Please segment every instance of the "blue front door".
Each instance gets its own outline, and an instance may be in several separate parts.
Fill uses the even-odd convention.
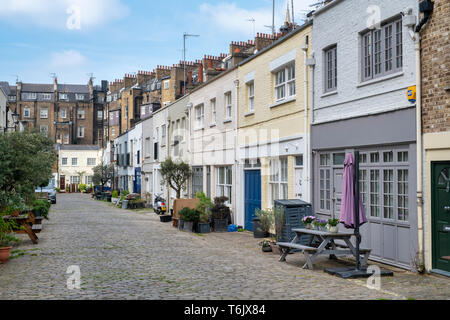
[[[255,209],[261,209],[261,174],[260,170],[249,170],[245,172],[245,229],[253,232],[253,223],[252,219],[256,217],[255,213]]]
[[[135,174],[134,189],[134,193],[141,193],[141,168],[135,168]]]

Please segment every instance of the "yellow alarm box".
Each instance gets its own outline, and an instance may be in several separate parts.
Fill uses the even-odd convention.
[[[410,86],[407,90],[407,97],[408,99],[411,103],[415,103],[416,101],[416,86]]]

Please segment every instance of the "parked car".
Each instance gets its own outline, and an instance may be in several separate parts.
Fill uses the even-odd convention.
[[[35,193],[47,193],[48,195],[48,199],[52,204],[56,204],[56,189],[54,185],[53,180],[51,180],[48,186],[44,187],[38,187],[35,189]]]

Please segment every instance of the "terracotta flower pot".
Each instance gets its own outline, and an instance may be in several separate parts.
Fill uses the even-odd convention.
[[[5,263],[9,261],[10,253],[12,247],[4,247],[0,248],[0,261],[1,263]]]

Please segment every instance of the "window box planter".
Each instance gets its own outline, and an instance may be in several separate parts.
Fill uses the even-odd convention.
[[[190,221],[188,222],[189,221],[184,221],[183,227],[183,231],[189,232],[193,232],[194,224],[195,223]]]
[[[261,238],[265,238],[269,237],[269,233],[265,231],[261,231],[260,226],[260,220],[256,218],[254,219],[253,220],[253,228],[254,238],[258,238],[257,239]]]
[[[163,215],[161,216],[160,217],[160,221],[164,223],[167,223],[172,221],[172,216]]]
[[[228,232],[228,220],[226,219],[214,219],[214,231],[217,232]]]
[[[198,223],[197,226],[197,233],[202,233],[200,234],[209,233],[211,232],[211,227],[210,223]]]

